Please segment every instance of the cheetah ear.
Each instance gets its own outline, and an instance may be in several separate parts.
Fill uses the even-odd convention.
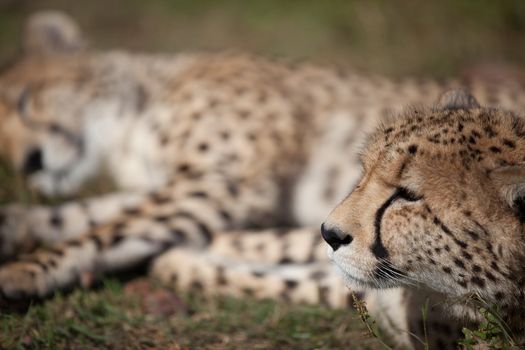
[[[516,212],[522,222],[525,222],[525,165],[514,165],[510,166],[504,166],[491,171],[490,176],[499,192],[502,197]]]
[[[437,107],[441,109],[464,109],[479,108],[480,106],[478,102],[467,90],[461,89],[453,89],[445,92],[440,96],[437,103]]]
[[[34,54],[63,54],[76,52],[86,47],[86,42],[76,22],[70,17],[62,12],[49,10],[51,11],[40,11],[30,16],[25,25],[23,36],[22,48],[25,53]]]

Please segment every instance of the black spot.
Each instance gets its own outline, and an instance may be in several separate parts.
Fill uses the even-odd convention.
[[[514,149],[515,147],[515,143],[512,141],[507,139],[503,139],[503,144],[508,147]]]
[[[170,140],[168,136],[167,135],[164,135],[160,138],[160,142],[161,146],[166,146],[169,142]]]
[[[261,278],[265,276],[266,274],[264,272],[258,271],[254,271],[250,274],[253,274],[251,275],[257,278]]]
[[[239,195],[239,191],[237,186],[235,184],[231,183],[230,182],[227,186],[227,189],[229,193],[232,197],[237,197]]]
[[[117,234],[112,237],[110,245],[113,246],[118,245],[126,236],[122,234]]]
[[[464,249],[468,247],[468,244],[456,238],[453,238],[454,242],[459,246]]]
[[[119,221],[115,223],[114,223],[112,227],[113,230],[118,231],[123,230],[127,225],[127,223],[123,221]]]
[[[58,262],[54,259],[49,259],[47,262],[51,268],[56,268],[58,266]]]
[[[471,278],[471,282],[476,285],[483,288],[485,285],[485,281],[481,278],[475,276]]]
[[[488,137],[493,137],[497,135],[497,133],[493,130],[491,126],[485,126],[484,129],[485,132]]]
[[[223,220],[229,223],[231,223],[233,218],[229,212],[225,210],[219,210],[219,214]]]
[[[466,232],[473,240],[477,240],[479,239],[479,235],[476,233],[472,231],[468,230]]]
[[[177,168],[178,171],[181,172],[188,172],[190,169],[190,165],[186,163],[182,163],[184,164],[180,164]]]
[[[415,154],[416,153],[418,148],[417,145],[413,144],[414,145],[410,145],[408,148],[408,152],[411,154]]]
[[[488,149],[493,153],[501,153],[501,149],[500,148],[495,146],[492,146]]]
[[[68,240],[66,244],[71,247],[77,247],[82,246],[82,241],[78,239],[74,239],[72,240]]]
[[[469,253],[465,251],[462,251],[462,256],[468,260],[472,260],[472,255]]]
[[[205,152],[209,149],[209,145],[207,143],[203,142],[198,145],[198,150],[201,152]]]
[[[285,284],[287,289],[295,289],[297,287],[298,283],[297,281],[293,280],[285,280]]]
[[[190,285],[190,289],[197,291],[202,291],[204,287],[202,283],[199,281],[193,281]]]
[[[456,258],[453,260],[455,265],[463,269],[465,269],[465,266],[463,261],[457,258]]]
[[[141,209],[136,207],[129,207],[131,208],[126,208],[124,209],[124,213],[125,215],[134,216],[139,216],[137,215],[141,214]]]
[[[487,271],[486,270],[485,275],[486,277],[493,282],[495,282],[497,279],[491,272]]]
[[[293,262],[289,257],[283,257],[279,260],[278,264],[289,264]]]
[[[482,269],[481,268],[479,265],[473,265],[472,267],[472,271],[476,273],[481,272]]]
[[[53,212],[50,217],[49,222],[52,227],[57,228],[61,228],[63,224],[63,221],[60,215],[57,211],[53,211]]]
[[[208,198],[208,194],[206,192],[202,191],[193,191],[195,192],[190,192],[189,195],[190,197],[203,198]]]
[[[445,273],[450,274],[451,274],[452,271],[451,268],[445,266],[445,267],[442,268]]]
[[[158,192],[154,192],[149,195],[151,201],[156,204],[165,204],[171,202],[172,200],[170,197],[164,194]]]
[[[163,223],[169,221],[171,217],[168,215],[157,215],[153,217],[154,220],[160,223]]]
[[[169,233],[172,238],[173,238],[175,242],[180,242],[186,239],[186,234],[185,232],[178,229],[170,229]]]

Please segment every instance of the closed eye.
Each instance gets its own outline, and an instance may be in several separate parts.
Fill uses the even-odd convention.
[[[414,192],[408,189],[403,187],[399,187],[398,189],[397,187],[397,197],[404,200],[408,201],[413,202],[421,200],[423,196],[415,194]]]
[[[30,89],[27,88],[23,89],[17,101],[17,107],[18,113],[23,122],[28,122],[27,110],[27,106],[29,102],[30,94],[29,90]]]

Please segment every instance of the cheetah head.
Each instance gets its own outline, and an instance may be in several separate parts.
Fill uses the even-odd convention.
[[[464,91],[455,90],[444,94],[434,108],[408,110],[390,123],[384,124],[372,135],[362,154],[363,174],[356,187],[332,212],[322,227],[323,236],[330,246],[328,254],[350,287],[377,289],[416,285],[426,287],[452,297],[476,295],[487,301],[512,304],[523,298],[524,273],[525,171],[525,122],[511,112],[481,108],[473,97]]]
[[[30,17],[26,25],[21,53],[12,63],[5,66],[0,72],[0,155],[12,164],[20,172],[27,176],[30,184],[45,193],[52,194],[64,194],[76,188],[86,175],[84,163],[86,152],[84,141],[80,105],[86,101],[79,101],[78,92],[87,73],[78,66],[73,58],[78,56],[85,43],[75,23],[68,17],[63,14],[52,11],[38,12]]]

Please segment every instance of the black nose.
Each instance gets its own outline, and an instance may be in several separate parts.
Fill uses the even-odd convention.
[[[350,235],[346,235],[339,233],[335,230],[326,228],[324,222],[321,226],[321,231],[323,239],[331,246],[334,251],[335,251],[342,245],[346,245],[351,243],[353,239]]]
[[[38,148],[34,148],[29,151],[26,156],[22,169],[23,173],[27,175],[30,175],[43,169],[43,162],[42,151]]]

